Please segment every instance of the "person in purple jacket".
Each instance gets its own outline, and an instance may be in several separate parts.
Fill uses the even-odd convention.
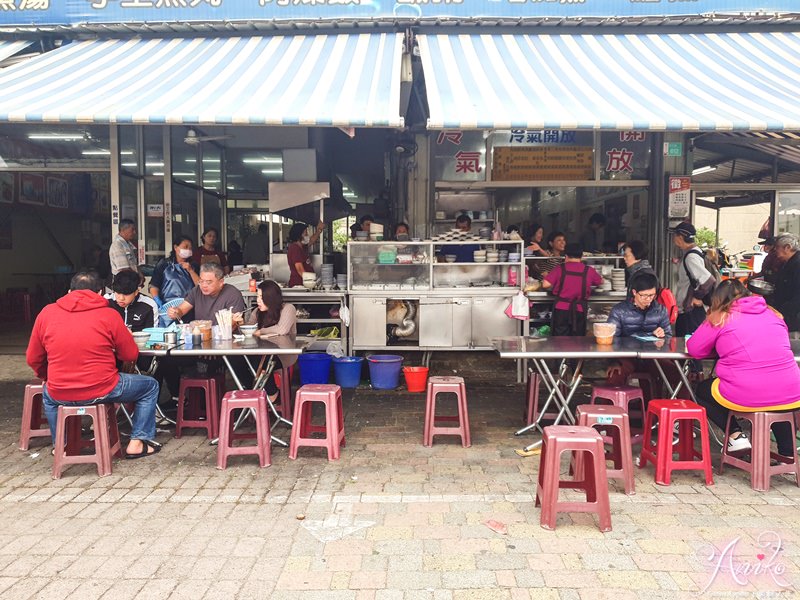
[[[696,391],[697,401],[706,408],[708,418],[724,431],[730,410],[750,412],[765,411],[792,411],[800,408],[800,372],[791,349],[787,327],[781,315],[768,306],[763,297],[751,294],[739,280],[725,280],[713,292],[711,308],[706,320],[687,341],[687,350],[692,357],[699,359],[709,358],[715,354],[719,357],[716,367],[717,377],[700,383]],[[776,423],[773,427],[779,454],[792,457],[794,441],[789,423]],[[731,424],[731,433],[727,443],[729,452],[747,450],[752,446],[735,419]]]

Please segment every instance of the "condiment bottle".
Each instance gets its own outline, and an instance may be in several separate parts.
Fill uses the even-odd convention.
[[[192,346],[198,346],[202,345],[202,334],[199,327],[195,326],[192,332]]]

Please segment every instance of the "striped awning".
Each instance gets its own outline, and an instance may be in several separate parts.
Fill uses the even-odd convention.
[[[403,46],[401,33],[252,37],[102,40],[76,42],[0,72],[0,122],[235,124],[295,125],[355,127],[362,126],[403,126],[400,110],[400,70]]]
[[[8,41],[0,40],[0,62],[14,55],[23,50],[32,44],[32,41]]]
[[[604,35],[418,35],[430,113],[428,124],[430,129],[507,129],[714,130],[800,130],[800,32],[761,32],[749,33],[614,34]]]

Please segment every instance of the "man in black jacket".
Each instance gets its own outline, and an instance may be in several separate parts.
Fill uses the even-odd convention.
[[[109,299],[109,306],[115,310],[121,315],[126,326],[133,332],[139,332],[146,328],[154,327],[154,314],[153,305],[144,301],[139,292],[139,274],[129,270],[123,270],[115,275],[112,283],[113,297]]]
[[[775,251],[778,258],[785,262],[777,275],[775,290],[771,300],[774,308],[782,314],[790,332],[798,332],[800,328],[800,253],[800,242],[794,234],[781,234],[775,239]]]

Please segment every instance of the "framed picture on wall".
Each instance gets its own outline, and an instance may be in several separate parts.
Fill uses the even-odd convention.
[[[19,199],[21,203],[43,206],[45,203],[45,177],[42,175],[23,173],[20,176],[20,186]]]
[[[53,177],[47,177],[47,205],[52,208],[65,209],[69,208],[69,199],[68,192],[69,188],[68,183],[65,179]]]
[[[13,203],[15,196],[15,191],[16,176],[14,173],[0,172],[0,203]]]

